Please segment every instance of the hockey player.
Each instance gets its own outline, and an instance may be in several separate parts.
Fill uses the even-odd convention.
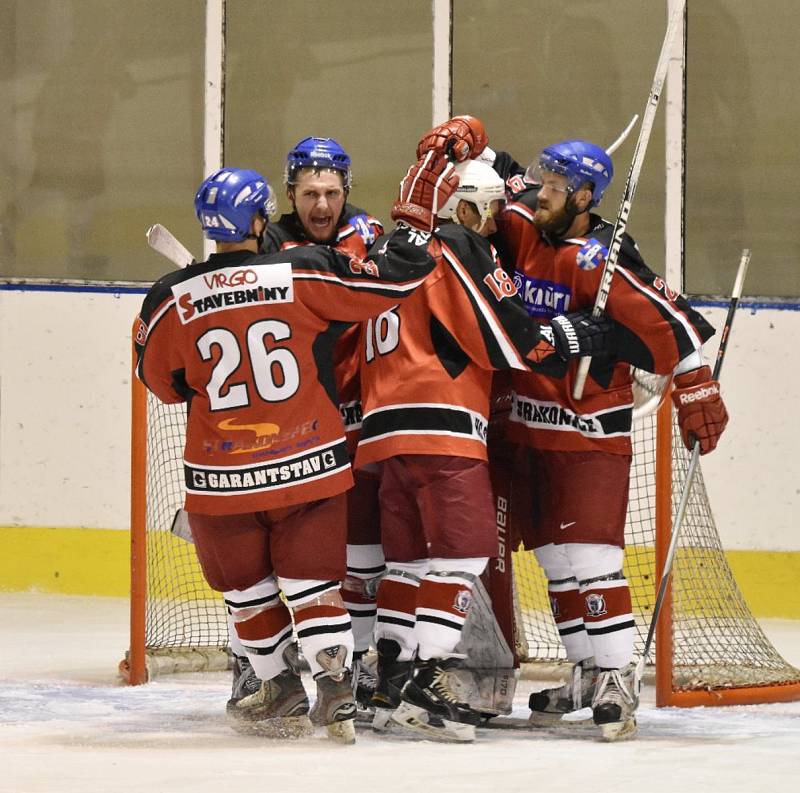
[[[373,242],[384,233],[382,225],[375,217],[348,202],[352,179],[350,156],[333,138],[307,137],[298,142],[287,154],[284,171],[286,194],[293,211],[266,225],[261,248],[262,253],[271,253],[303,245],[324,244],[346,253],[364,258]],[[375,686],[375,674],[363,659],[371,644],[376,611],[375,599],[378,582],[385,569],[380,537],[377,501],[377,479],[373,471],[355,471],[355,485],[347,493],[348,536],[347,553],[347,574],[342,587],[342,595],[351,620],[354,639],[353,678],[358,706],[368,708]],[[335,371],[341,411],[347,432],[348,451],[354,456],[361,414],[357,366],[358,325],[342,333],[335,347]],[[230,623],[230,642],[234,653],[234,675],[232,695],[229,705],[232,709],[238,700],[259,690],[260,684]]]
[[[378,589],[376,727],[384,727],[390,714],[394,722],[438,740],[470,741],[482,716],[460,698],[452,675],[461,660],[454,652],[470,608],[473,585],[498,547],[487,459],[486,442],[492,369],[526,369],[554,353],[553,347],[543,341],[487,239],[505,202],[503,181],[490,166],[470,161],[456,166],[460,186],[438,215],[455,221],[436,228],[435,244],[440,248],[437,267],[413,297],[362,325],[361,379],[364,416],[356,459],[356,467],[380,463],[381,530],[388,570]],[[601,348],[607,326],[587,320],[583,315],[569,315],[553,328],[556,350],[567,358],[578,351],[569,349],[568,336],[584,350]]]
[[[630,365],[673,377],[673,395],[683,439],[688,448],[696,438],[703,454],[714,449],[728,421],[719,386],[702,360],[701,345],[715,332],[707,322],[645,265],[632,239],[625,235],[605,312],[617,323],[612,351],[593,358],[582,400],[572,399],[576,365],[545,367],[534,373],[513,373],[513,404],[508,427],[509,438],[526,447],[532,505],[526,547],[531,547],[546,574],[555,623],[574,668],[571,683],[530,696],[533,724],[551,724],[568,712],[587,706],[608,741],[635,735],[639,685],[633,664],[635,628],[629,589],[623,570],[624,528],[628,498],[633,400]],[[487,135],[479,120],[467,116],[454,118],[427,134],[420,143],[419,152],[446,150],[492,162],[518,194],[499,220],[500,241],[510,257],[506,260],[531,317],[545,323],[562,313],[593,306],[614,226],[591,211],[600,201],[614,174],[611,159],[602,148],[582,140],[566,141],[545,147],[522,181],[519,167],[509,155],[486,149]]]
[[[345,492],[353,483],[335,388],[331,350],[337,337],[348,324],[382,312],[411,294],[436,264],[413,228],[405,227],[382,239],[381,249],[369,258],[353,258],[324,246],[302,247],[267,256],[257,253],[274,203],[268,182],[253,170],[223,169],[202,182],[195,199],[196,213],[207,236],[217,242],[217,252],[207,260],[161,278],[148,292],[135,328],[138,376],[157,397],[167,403],[188,402],[185,454],[186,508],[201,567],[211,588],[223,592],[240,640],[262,684],[260,691],[236,703],[237,714],[260,722],[260,731],[281,736],[308,732],[311,722],[327,726],[332,738],[346,742],[354,740],[352,722],[355,712],[349,669],[353,645],[350,620],[338,589],[345,576]],[[446,201],[457,183],[449,163],[429,157],[409,171],[409,221]],[[317,701],[310,713],[302,680],[283,655],[292,638],[292,619],[317,686]]]

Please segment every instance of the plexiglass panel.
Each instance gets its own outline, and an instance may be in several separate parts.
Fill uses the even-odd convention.
[[[405,170],[414,161],[416,141],[431,126],[432,32],[432,8],[430,0],[411,0],[402,4],[340,0],[336,3],[239,1],[228,5],[225,161],[229,165],[260,169],[277,189],[281,212],[291,211],[281,186],[286,153],[299,140],[308,136],[335,137],[350,155],[353,162],[354,185],[350,200],[389,223],[388,213]]]
[[[522,163],[530,162],[544,146],[562,140],[582,137],[604,147],[613,142],[635,114],[644,112],[667,23],[666,4],[633,0],[566,0],[556,5],[545,0],[459,0],[454,4],[453,111],[480,116],[486,123],[492,148],[508,150]],[[652,133],[628,227],[652,270],[664,273],[664,129],[662,105]],[[600,213],[612,221],[616,218],[639,127],[635,127],[625,144],[614,154],[615,178],[600,207]]]
[[[688,94],[686,232],[686,289],[693,294],[729,295],[743,247],[752,248],[752,259],[744,294],[777,297],[800,296],[800,264],[793,236],[800,214],[791,186],[800,169],[800,147],[797,142],[797,131],[800,127],[800,104],[797,99],[800,52],[796,43],[800,25],[800,5],[794,0],[690,0],[688,23]]]
[[[1,0],[0,5],[0,97],[4,111],[0,116],[0,139],[4,140],[0,169],[0,277],[108,280],[152,280],[170,266],[145,246],[146,227],[158,220],[199,248],[199,237],[191,199],[202,174],[202,93],[204,37],[204,4],[195,0],[39,0],[32,2]]]

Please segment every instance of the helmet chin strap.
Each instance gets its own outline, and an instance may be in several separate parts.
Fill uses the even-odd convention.
[[[565,222],[563,226],[551,234],[558,238],[562,238],[566,234],[573,224],[575,218],[592,208],[590,204],[583,210],[578,209],[575,202],[575,194],[571,193],[565,204]]]
[[[263,245],[264,236],[268,222],[268,218],[265,214],[261,214],[262,219],[265,221],[260,232],[257,234],[249,233],[245,235],[245,239],[253,239],[257,241],[257,245],[260,252]]]

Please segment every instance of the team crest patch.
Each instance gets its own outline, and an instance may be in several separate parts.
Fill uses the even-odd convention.
[[[580,249],[576,256],[576,261],[577,265],[580,269],[588,271],[593,270],[604,263],[608,254],[608,249],[597,240],[591,237]]]
[[[470,589],[462,589],[456,594],[455,601],[453,606],[455,610],[461,613],[466,614],[471,604],[472,596]]]
[[[551,610],[554,618],[560,617],[560,610],[557,598],[551,596],[550,601]]]
[[[356,232],[362,239],[367,247],[371,246],[374,242],[376,238],[375,232],[372,226],[370,225],[368,216],[364,214],[360,214],[352,217],[349,222]]]
[[[606,614],[607,612],[604,596],[596,593],[590,593],[586,598],[587,614],[591,617],[598,617]]]

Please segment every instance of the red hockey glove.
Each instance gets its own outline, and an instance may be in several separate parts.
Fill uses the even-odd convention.
[[[417,148],[417,157],[421,158],[427,151],[435,151],[443,155],[452,154],[456,161],[465,161],[468,157],[475,158],[484,150],[488,143],[488,138],[483,123],[475,117],[464,115],[454,117],[427,132],[421,139]]]
[[[455,166],[446,158],[431,151],[426,154],[415,164],[410,167],[400,186],[399,198],[392,207],[391,218],[396,221],[402,221],[420,230],[431,231],[437,226],[437,214],[458,187],[459,179],[455,172]]]
[[[711,370],[707,365],[675,376],[672,399],[677,411],[679,425],[683,442],[687,449],[691,449],[695,439],[699,442],[701,455],[713,451],[728,422],[728,414],[721,396],[719,382],[711,379]]]

